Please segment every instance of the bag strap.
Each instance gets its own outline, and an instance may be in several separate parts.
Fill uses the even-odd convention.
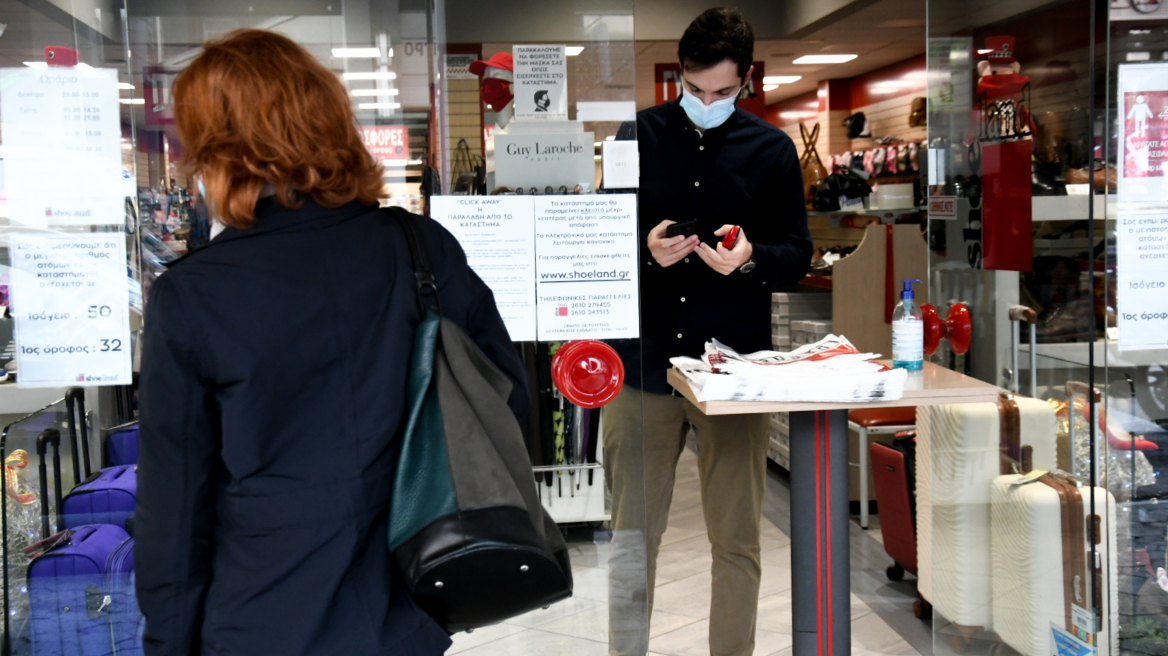
[[[420,309],[424,318],[428,309],[434,309],[441,315],[440,300],[425,242],[420,230],[408,214],[395,208],[390,208],[390,213],[403,229],[411,259],[411,266],[414,271],[417,286],[416,291]],[[427,290],[433,295],[433,304],[428,306],[425,297]]]

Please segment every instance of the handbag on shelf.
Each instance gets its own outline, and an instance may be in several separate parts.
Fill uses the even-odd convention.
[[[908,121],[909,127],[922,127],[927,125],[927,99],[923,97],[917,97],[912,99],[910,109],[910,115]]]
[[[457,324],[442,317],[438,293],[422,233],[407,212],[388,208],[405,232],[417,280],[417,295],[424,317],[416,331],[407,384],[407,409],[390,505],[388,546],[418,605],[449,633],[490,625],[570,597],[573,583],[567,548],[559,530],[538,499],[531,463],[520,425],[506,403],[513,385]]]
[[[860,201],[871,194],[871,186],[852,170],[847,168],[839,168],[824,181],[816,190],[813,204],[813,209],[817,211],[840,211],[842,207],[850,201]],[[862,203],[858,209],[863,209]]]
[[[451,176],[453,180],[452,194],[459,195],[485,195],[485,167],[480,156],[471,153],[469,146],[465,139],[460,139],[456,148],[452,161]]]

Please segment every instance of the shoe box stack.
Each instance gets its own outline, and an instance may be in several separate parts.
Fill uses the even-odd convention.
[[[791,321],[791,346],[795,348],[817,342],[821,340],[831,333],[832,322],[829,320],[803,320],[803,321]]]
[[[818,292],[799,293],[781,292],[772,294],[772,347],[778,351],[788,351],[797,346],[795,342],[796,333],[807,332],[809,327],[804,325],[809,322],[817,325],[809,326],[812,332],[820,330],[819,324],[825,324],[830,331],[832,306],[830,293]],[[821,336],[811,341],[817,341],[828,333],[824,332]]]
[[[784,292],[772,294],[772,346],[777,351],[790,351],[799,346],[820,340],[828,334],[831,328],[832,296],[826,292],[809,292],[803,293]],[[789,469],[790,456],[789,441],[789,413],[773,413],[770,420],[770,438],[767,457],[785,469]]]
[[[789,413],[772,413],[770,420],[770,437],[767,452],[768,458],[785,469],[790,470],[790,438]]]

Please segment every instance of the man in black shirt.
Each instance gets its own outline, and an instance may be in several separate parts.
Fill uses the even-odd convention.
[[[684,82],[682,99],[638,112],[635,132],[641,161],[639,204],[641,251],[641,349],[618,347],[627,363],[641,360],[643,368],[629,367],[624,389],[604,411],[605,468],[612,495],[614,543],[610,566],[610,653],[644,654],[648,632],[631,627],[631,619],[651,612],[658,549],[667,523],[677,463],[690,425],[696,433],[704,516],[713,557],[710,650],[712,655],[752,655],[761,567],[760,528],[769,416],[764,414],[708,417],[671,389],[666,380],[670,356],[700,356],[706,341],[715,338],[742,353],[771,348],[771,286],[798,282],[808,271],[812,247],[807,225],[802,176],[794,143],[783,132],[734,105],[752,72],[754,35],[738,10],[710,9],[693,21],[678,44]],[[638,608],[628,586],[640,566],[648,573],[648,609]],[[695,234],[667,237],[668,225],[696,221]],[[730,249],[720,243],[735,225],[740,229]],[[634,138],[631,124],[617,138]]]

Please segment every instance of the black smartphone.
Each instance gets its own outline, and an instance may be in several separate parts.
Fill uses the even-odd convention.
[[[685,222],[668,225],[665,232],[665,237],[690,236],[696,233],[697,225],[697,219]]]

